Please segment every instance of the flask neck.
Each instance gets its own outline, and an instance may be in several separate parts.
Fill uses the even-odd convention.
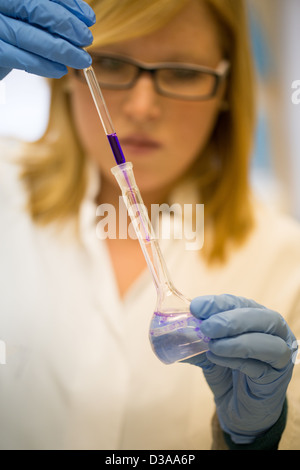
[[[168,292],[173,290],[173,286],[163,257],[160,248],[159,244],[157,240],[151,240],[149,244],[146,245],[147,252],[145,253],[145,257],[149,268],[151,272],[152,276],[157,292],[157,294],[162,296]]]

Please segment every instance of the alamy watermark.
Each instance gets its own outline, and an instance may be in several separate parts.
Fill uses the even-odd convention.
[[[292,86],[290,87],[295,90],[292,94],[291,99],[293,104],[298,105],[300,104],[300,80],[296,80],[292,82]]]
[[[186,204],[182,205],[175,203],[170,206],[166,203],[162,204],[152,204],[150,214],[145,206],[141,204],[137,204],[130,207],[131,215],[131,220],[128,225],[128,213],[122,197],[120,195],[119,200],[118,216],[115,207],[111,204],[102,204],[97,207],[96,214],[100,219],[96,226],[96,234],[99,239],[138,239],[137,232],[146,240],[149,229],[151,232],[151,228],[147,223],[147,219],[155,229],[155,234],[161,239],[173,239],[184,240],[186,251],[199,250],[203,247],[204,239],[204,204]]]

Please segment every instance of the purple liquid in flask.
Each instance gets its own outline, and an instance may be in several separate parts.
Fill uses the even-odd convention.
[[[170,364],[204,352],[208,350],[208,346],[209,338],[203,335],[200,329],[202,321],[194,317],[189,313],[185,312],[173,314],[167,314],[159,312],[155,312],[152,318],[149,335],[152,347],[159,359],[166,364]]]

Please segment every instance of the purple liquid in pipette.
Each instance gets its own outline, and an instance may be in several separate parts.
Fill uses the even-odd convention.
[[[114,134],[108,134],[107,137],[109,142],[115,159],[117,164],[119,165],[126,162],[124,155],[117,136],[116,133],[112,133]]]

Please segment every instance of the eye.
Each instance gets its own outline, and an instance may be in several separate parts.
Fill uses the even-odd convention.
[[[118,59],[107,57],[99,57],[101,58],[97,58],[95,62],[96,62],[97,66],[103,70],[109,72],[118,72],[122,70],[128,64],[126,64],[122,61]]]
[[[103,86],[115,88],[127,88],[134,79],[136,72],[136,67],[124,60],[115,57],[105,56],[93,56],[93,66],[98,82]]]
[[[188,81],[195,81],[201,79],[202,74],[200,72],[190,69],[181,69],[177,68],[179,69],[169,69],[164,71],[164,75],[165,79],[173,81],[183,82]]]

